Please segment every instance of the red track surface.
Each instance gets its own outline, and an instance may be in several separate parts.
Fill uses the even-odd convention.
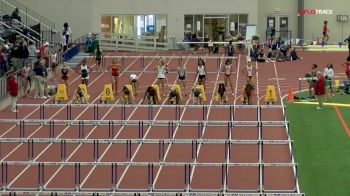
[[[264,144],[263,148],[257,144],[230,144],[229,155],[225,153],[225,144],[199,144],[193,158],[191,144],[168,143],[164,144],[164,157],[159,158],[159,144],[132,143],[131,148],[131,157],[127,158],[126,151],[127,144],[99,144],[99,153],[98,162],[147,162],[226,163],[258,163],[260,158],[264,163],[292,163],[289,144]],[[293,167],[267,166],[261,171],[258,166],[228,166],[223,188],[222,181],[222,166],[192,166],[190,170],[190,187],[192,191],[201,190],[219,190],[254,192],[265,190],[293,190],[297,187]],[[289,87],[298,88],[298,78],[303,76],[305,72],[309,72],[311,64],[319,61],[320,65],[328,63],[317,59],[321,54],[304,52],[304,61],[299,61],[280,63],[261,63],[255,65],[258,70],[256,80],[257,90],[254,104],[259,105],[265,104],[263,100],[266,86],[273,84],[276,88],[278,99],[277,105],[281,104],[280,97],[288,92]],[[290,140],[286,127],[276,127],[267,125],[260,128],[255,126],[235,126],[228,132],[227,126],[206,126],[199,135],[197,127],[185,126],[175,126],[173,139],[217,139],[225,140],[229,139],[242,141],[253,140]],[[235,108],[234,115],[230,116],[230,108],[210,108],[204,120],[214,121],[285,121],[284,113],[281,108]],[[154,176],[152,188],[156,191],[166,190],[189,191],[189,186],[185,186],[185,171],[184,166],[175,166],[155,165],[153,172]],[[127,166],[119,165],[117,169],[116,184],[118,190],[131,190],[136,191],[149,189],[147,166]],[[8,164],[7,190],[28,189],[38,189],[38,165],[14,165]],[[76,189],[74,166],[45,165],[44,186],[45,190],[56,190],[60,189],[71,190]],[[82,190],[111,190],[111,166],[81,166],[80,176],[81,182],[80,186]],[[141,67],[138,59],[125,59],[124,64],[128,67],[126,73],[122,74],[119,81],[120,87],[127,82],[130,72],[140,74],[139,80],[141,84],[139,95],[134,102],[139,103],[147,86],[155,82],[155,74],[150,72],[154,69],[158,62],[158,58],[144,60],[145,72]],[[38,162],[61,162],[61,155],[60,143],[34,143],[33,156],[32,160]],[[12,161],[29,161],[28,153],[29,143],[14,143],[2,142],[1,147],[1,162]],[[67,144],[67,162],[94,162],[93,144],[84,143]],[[217,59],[207,59],[206,64],[208,73],[207,92],[208,101],[204,104],[215,104],[213,99],[218,82],[223,80],[223,73],[217,71]],[[90,77],[90,83],[88,89],[91,96],[90,103],[97,104],[104,84],[110,83],[110,74],[93,72]],[[84,129],[83,139],[109,139],[108,126],[87,126]],[[152,126],[144,125],[144,139],[169,139],[168,128],[161,126]],[[78,126],[74,125],[70,126],[56,125],[54,137],[58,139],[72,139],[79,138]],[[139,139],[138,126],[115,126],[114,139]],[[24,138],[49,138],[49,126],[26,125]],[[243,75],[233,71],[232,77],[235,87],[235,95],[230,95],[228,104],[241,104],[239,97],[245,80]],[[136,107],[126,108],[126,120],[148,120],[148,108]],[[153,109],[153,120],[175,120],[175,109],[167,107],[158,107]],[[13,123],[4,123],[0,123],[1,131],[1,138],[19,138],[20,126]],[[201,121],[203,117],[201,108],[188,107],[181,109],[180,120],[188,120]],[[121,120],[121,107],[99,108],[100,120]],[[45,119],[60,120],[66,120],[66,106],[45,108]],[[78,108],[72,107],[72,120],[86,120],[93,119],[93,107]],[[39,107],[20,107],[18,115],[18,119],[40,119]],[[136,55],[172,56],[168,64],[171,69],[175,69],[178,61],[175,57],[182,54],[169,53],[118,53],[112,55],[138,56]],[[194,81],[197,59],[184,59],[188,69],[188,88]],[[336,76],[344,71],[338,66],[345,55],[341,53],[324,53],[330,56],[329,61],[335,65]],[[51,103],[53,99],[47,100],[27,99],[20,99],[18,103]],[[9,108],[0,112],[0,119],[15,119],[15,113],[9,113]],[[73,75],[71,82],[70,89],[75,90],[80,81],[79,76]],[[175,72],[170,72],[167,78],[169,84],[173,84],[178,76]],[[245,65],[245,56],[239,55],[238,68],[242,69]],[[188,97],[183,96],[183,104],[191,104],[192,100]],[[105,64],[109,64],[112,59],[106,59]],[[271,78],[279,78],[282,80],[275,80]],[[308,84],[303,84],[304,89]]]

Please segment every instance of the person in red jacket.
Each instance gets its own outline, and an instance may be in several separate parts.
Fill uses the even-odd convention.
[[[317,109],[323,109],[323,104],[324,98],[326,91],[326,86],[325,82],[326,84],[325,78],[321,72],[317,72],[316,77],[317,77],[317,81],[315,87],[315,94],[318,98],[319,106],[318,105]]]
[[[16,105],[18,93],[18,84],[14,75],[11,75],[9,78],[9,93],[11,97],[11,106],[12,112],[19,112],[16,109]]]

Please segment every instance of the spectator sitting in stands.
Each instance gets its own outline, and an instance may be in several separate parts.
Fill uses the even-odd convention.
[[[288,54],[289,46],[283,43],[283,44],[280,45],[280,50],[283,54],[285,58]]]
[[[285,57],[283,53],[280,51],[276,51],[275,54],[277,63],[278,62],[284,62],[285,61]]]
[[[257,59],[258,62],[266,62],[267,60],[266,61],[267,58],[264,53],[263,49],[261,49],[258,54]]]
[[[303,59],[301,58],[303,57],[298,56],[297,51],[296,53],[296,48],[292,48],[291,52],[290,53],[291,60]]]

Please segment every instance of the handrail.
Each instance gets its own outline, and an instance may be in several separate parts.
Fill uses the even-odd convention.
[[[50,20],[44,16],[42,15],[38,12],[30,8],[26,5],[17,0],[6,0],[6,1],[20,9],[25,10],[25,12],[29,15],[31,15],[31,13],[35,15],[36,14],[38,18],[38,20],[43,21],[43,23],[48,24],[46,25],[53,27],[51,28],[55,28],[55,26],[54,22]]]
[[[21,22],[16,19],[16,22],[25,27],[32,32],[33,32],[39,36],[41,37],[41,34],[35,31],[28,26]]]
[[[38,42],[40,43],[40,41],[35,38],[32,39],[20,32],[14,29],[15,31],[17,33],[31,41],[35,43]],[[10,29],[13,29],[13,28],[9,26],[5,23],[1,21],[0,20],[0,24]],[[33,39],[37,40],[38,41],[34,41]]]
[[[43,23],[37,19],[21,10],[19,10],[20,12],[29,17],[35,21],[39,23],[47,28],[51,29],[53,32],[57,33],[57,31],[53,28],[49,26],[44,23]],[[0,0],[11,7],[13,7],[14,9],[17,8],[13,5],[4,0]]]

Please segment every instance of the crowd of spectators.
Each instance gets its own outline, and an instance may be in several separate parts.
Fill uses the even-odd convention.
[[[265,44],[253,44],[250,55],[250,57],[252,61],[265,62],[278,62],[291,61],[295,60],[302,59],[297,53],[296,49],[291,47],[292,46],[285,41],[280,38],[276,40],[273,36],[267,41],[266,46],[267,44],[268,50],[266,54],[265,53],[264,46]]]

